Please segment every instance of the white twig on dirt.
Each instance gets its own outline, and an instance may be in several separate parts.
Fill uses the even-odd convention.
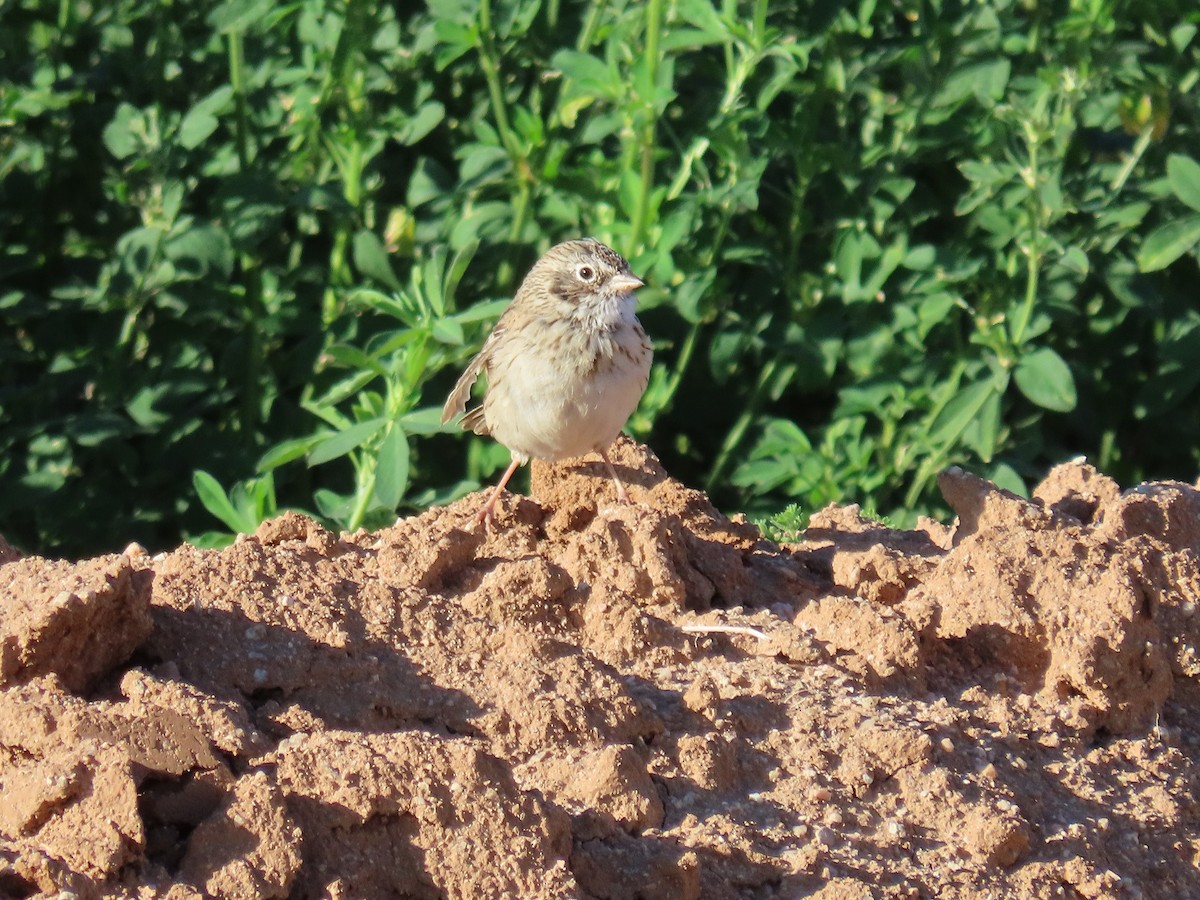
[[[679,626],[680,630],[687,633],[700,634],[716,633],[727,634],[739,634],[749,636],[761,640],[768,640],[769,636],[761,630],[752,627],[722,624],[687,624]]]

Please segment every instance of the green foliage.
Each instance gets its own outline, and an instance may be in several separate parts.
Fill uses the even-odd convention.
[[[905,524],[935,507],[934,475],[949,462],[967,465],[1017,491],[1059,459],[1083,452],[1121,480],[1194,476],[1200,460],[1200,316],[1194,298],[1200,242],[1200,13],[1181,1],[787,4],[702,0],[564,4],[559,0],[468,0],[424,5],[234,0],[212,5],[67,1],[0,8],[0,533],[32,548],[82,554],[136,540],[158,547],[221,523],[243,532],[280,507],[307,509],[340,528],[375,527],[400,511],[450,499],[490,478],[507,455],[492,443],[439,425],[440,401],[533,260],[554,241],[591,233],[622,250],[651,285],[640,293],[643,320],[657,345],[650,387],[629,428],[654,446],[672,472],[757,517],[786,506],[858,501]]]
[[[754,523],[766,538],[779,543],[796,542],[801,540],[809,523],[810,516],[796,504],[790,504],[780,512],[755,521]]]
[[[260,478],[238,484],[227,494],[213,476],[201,469],[193,474],[193,486],[197,496],[205,509],[227,526],[233,534],[253,532],[262,521],[278,513],[275,496],[273,478],[269,473]],[[202,547],[215,547],[224,546],[232,540],[232,534],[210,532],[192,538],[192,542]]]

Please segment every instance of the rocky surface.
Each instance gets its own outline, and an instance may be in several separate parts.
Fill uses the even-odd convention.
[[[802,543],[779,548],[670,478],[645,449],[625,440],[612,453],[634,505],[619,505],[598,461],[534,467],[532,499],[507,495],[492,534],[469,529],[480,494],[375,532],[339,536],[289,514],[221,552],[184,547],[152,558],[139,550],[74,564],[21,556],[0,543],[0,896],[437,898],[1102,897],[1200,896],[1198,786],[1200,491],[1183,483],[1146,484],[1128,492],[1081,462],[1058,467],[1027,501],[954,469],[940,479],[957,521],[900,533],[842,506],[816,513]]]

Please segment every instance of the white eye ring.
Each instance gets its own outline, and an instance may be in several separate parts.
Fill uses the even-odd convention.
[[[596,278],[596,271],[594,267],[586,263],[581,263],[576,268],[576,275],[578,279],[585,283],[592,283]]]

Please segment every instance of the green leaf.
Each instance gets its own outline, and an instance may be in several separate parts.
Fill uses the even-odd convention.
[[[190,151],[206,141],[220,122],[220,116],[233,106],[233,88],[226,83],[188,109],[179,125],[179,143]]]
[[[345,344],[336,344],[331,346],[325,351],[325,355],[331,361],[345,368],[363,371],[370,371],[385,377],[389,374],[389,370],[379,360],[351,345]]]
[[[145,122],[141,112],[130,104],[122,102],[117,108],[112,118],[102,132],[102,139],[109,152],[118,159],[125,159],[137,152],[142,143],[139,137],[139,132],[144,132]]]
[[[326,394],[312,402],[315,407],[331,408],[357,393],[375,378],[379,377],[378,373],[370,370],[358,370],[335,384],[328,390]]]
[[[994,104],[1004,97],[1011,71],[1011,64],[1008,59],[1000,58],[994,60],[966,65],[954,71],[946,80],[942,88],[933,98],[933,106],[953,106],[972,96],[988,105]]]
[[[1011,465],[999,461],[986,471],[986,477],[999,487],[1024,497],[1029,497],[1028,489],[1024,481],[1019,474]]]
[[[74,443],[81,447],[88,448],[97,447],[114,440],[127,438],[132,430],[127,419],[112,412],[102,412],[93,414],[83,414],[71,417],[64,424],[66,433]]]
[[[178,137],[179,144],[187,149],[194,149],[204,142],[217,128],[219,124],[218,118],[206,109],[197,106],[192,108],[184,117],[180,123]]]
[[[201,550],[218,550],[233,545],[236,536],[227,532],[209,531],[198,534],[186,534],[185,539],[188,544]]]
[[[230,493],[230,499],[241,512],[243,517],[254,521],[254,528],[277,512],[273,473],[267,473],[261,477],[238,483],[233,488]]]
[[[1086,277],[1089,271],[1090,266],[1088,257],[1083,249],[1073,246],[1066,249],[1058,263],[1068,270],[1078,275]]]
[[[402,416],[399,421],[404,430],[409,434],[423,435],[439,433],[452,433],[460,430],[458,425],[441,423],[442,407],[426,407],[409,412]]]
[[[936,443],[951,445],[955,444],[966,430],[977,418],[986,405],[993,396],[1003,392],[1003,386],[993,377],[989,377],[960,389],[951,400],[944,406],[935,419],[930,428],[931,437]]]
[[[956,297],[946,292],[935,292],[921,299],[916,309],[918,323],[917,330],[921,338],[926,338],[936,326],[946,323],[952,311],[958,303]],[[953,328],[953,319],[950,324]]]
[[[442,285],[442,294],[445,308],[438,312],[443,312],[447,309],[453,309],[455,296],[459,285],[479,245],[477,241],[469,241],[458,249],[445,273]]]
[[[250,533],[256,528],[256,523],[249,523],[230,501],[225,491],[213,476],[201,469],[193,472],[193,487],[201,503],[206,510],[221,521],[234,532]]]
[[[245,32],[272,9],[270,0],[227,0],[209,13],[207,20],[210,27],[221,33]]]
[[[721,43],[727,39],[723,34],[693,29],[677,28],[668,32],[664,38],[661,47],[662,52],[698,49],[705,46]]]
[[[408,486],[409,474],[409,445],[407,436],[402,428],[393,424],[379,451],[376,466],[375,496],[381,505],[389,510],[395,510],[404,496]]]
[[[435,339],[452,346],[461,346],[465,341],[465,336],[460,322],[453,318],[445,318],[434,321],[431,331]]]
[[[1025,397],[1042,408],[1057,412],[1070,412],[1077,404],[1076,386],[1070,368],[1058,353],[1049,348],[1044,347],[1033,351],[1022,358],[1014,371],[1014,379],[1018,388]]]
[[[356,424],[316,445],[308,455],[308,466],[313,467],[338,458],[360,447],[374,436],[386,423],[386,419],[380,417]]]
[[[322,516],[342,524],[346,523],[354,506],[355,500],[353,496],[340,495],[329,489],[322,488],[314,491],[313,498],[318,510]]]
[[[930,244],[921,244],[910,248],[904,258],[903,263],[905,268],[916,271],[926,271],[936,263],[936,248]]]
[[[1144,273],[1160,270],[1167,267],[1193,248],[1200,240],[1200,215],[1195,215],[1173,221],[1156,229],[1147,236],[1139,250],[1137,258],[1139,270]]]
[[[158,408],[158,403],[170,395],[170,385],[160,384],[145,387],[139,390],[126,405],[126,411],[134,422],[147,431],[154,431],[166,425],[170,420],[170,414]]]
[[[1113,229],[1123,232],[1135,229],[1143,220],[1152,207],[1149,203],[1142,201],[1137,201],[1105,210],[1096,218],[1096,229]]]
[[[1170,30],[1170,39],[1173,46],[1177,52],[1182,54],[1195,36],[1198,30],[1198,26],[1189,22],[1185,22],[1177,25]]]
[[[617,94],[621,88],[615,72],[602,60],[589,54],[567,49],[556,52],[551,60],[551,65],[561,71],[565,81],[575,94],[586,94],[601,97]]]
[[[465,182],[478,178],[487,179],[495,176],[500,170],[509,166],[510,160],[508,153],[503,148],[481,144],[469,144],[460,151],[461,164],[459,174],[461,180]]]
[[[217,207],[219,219],[234,245],[240,251],[254,251],[265,242],[274,242],[284,225],[285,201],[279,184],[262,171],[235,174],[226,179],[218,192]]]
[[[838,238],[834,261],[835,269],[845,286],[843,294],[848,302],[861,299],[861,273],[864,256],[864,237],[855,229],[846,229]]]
[[[1189,157],[1176,154],[1169,157],[1167,163],[1168,181],[1172,190],[1176,197],[1193,210],[1200,211],[1200,163]]]
[[[981,407],[974,420],[963,433],[963,443],[973,449],[983,462],[990,462],[995,454],[1002,425],[1002,412],[1001,395],[993,391]]]
[[[489,321],[497,317],[506,309],[510,302],[509,300],[494,300],[477,303],[462,312],[455,315],[455,319],[462,324],[467,324],[482,321]]]
[[[445,109],[442,103],[436,102],[429,102],[420,107],[408,122],[394,135],[394,139],[403,145],[413,145],[429,134],[445,118]]]
[[[164,246],[164,255],[174,263],[177,277],[200,279],[213,275],[228,277],[233,269],[233,249],[229,238],[222,229],[211,225],[201,225],[189,229],[169,239]]]
[[[401,287],[400,283],[391,267],[387,252],[381,240],[371,231],[362,228],[355,235],[353,241],[353,262],[359,272],[398,291]]]
[[[309,450],[323,439],[323,435],[311,435],[304,437],[285,441],[268,450],[260,459],[255,470],[260,473],[265,473],[287,463],[303,457]]]
[[[408,312],[390,296],[380,291],[368,288],[361,288],[352,292],[348,298],[350,305],[366,307],[370,310],[393,316],[405,322]]]

